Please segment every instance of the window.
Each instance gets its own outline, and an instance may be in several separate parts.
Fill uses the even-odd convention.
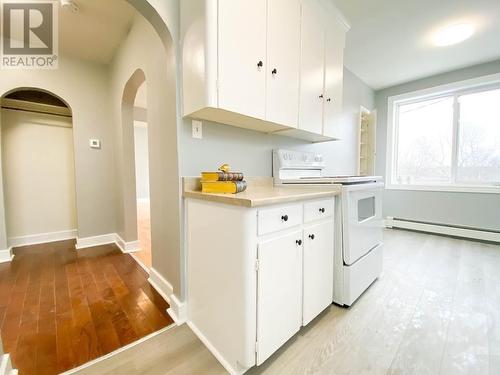
[[[389,99],[389,108],[393,121],[389,124],[387,177],[389,188],[413,188],[446,190],[456,188],[465,188],[471,190],[476,187],[500,191],[500,85],[490,86],[468,88],[464,87],[443,93],[438,91],[424,95],[420,93],[406,95]]]

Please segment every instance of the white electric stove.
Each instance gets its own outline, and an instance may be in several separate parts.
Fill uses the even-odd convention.
[[[322,156],[314,153],[283,150],[273,150],[273,173],[275,185],[285,186],[304,185],[326,187],[330,185],[336,189],[341,188],[341,196],[336,200],[335,217],[334,287],[333,302],[346,306],[351,306],[371,284],[378,278],[382,271],[383,255],[382,191],[384,184],[381,176],[323,176],[323,170],[327,167]]]

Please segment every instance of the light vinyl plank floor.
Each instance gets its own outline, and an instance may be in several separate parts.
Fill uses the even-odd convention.
[[[248,374],[326,374],[330,375],[367,374],[416,374],[421,375],[500,374],[500,246],[399,230],[387,230],[385,234],[384,273],[351,308],[347,309],[332,305],[308,326],[304,328],[259,368],[253,368]],[[91,374],[109,374],[118,372],[124,374],[225,374],[224,370],[185,324],[162,333],[151,343],[145,343],[126,353],[102,362],[98,367],[81,372]]]

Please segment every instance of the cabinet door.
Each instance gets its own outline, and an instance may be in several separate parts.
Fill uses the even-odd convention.
[[[311,226],[304,230],[303,282],[303,325],[307,324],[311,321],[327,307],[332,303],[333,297],[333,274],[334,252],[334,228],[333,221],[329,221],[324,223]]]
[[[343,91],[343,56],[345,41],[345,32],[339,28],[332,24],[327,28],[326,37],[325,62],[325,100],[324,123],[324,135],[334,137],[338,136],[338,126],[342,113]]]
[[[315,0],[307,0],[302,3],[301,34],[301,60],[300,93],[299,128],[318,134],[323,134],[323,113],[324,91],[325,35],[323,21],[322,6]]]
[[[266,0],[218,0],[218,104],[220,108],[230,111],[260,119],[265,119],[265,85],[267,65],[266,60]]]
[[[302,232],[301,230],[258,244],[258,259],[259,265],[257,277],[258,294],[257,309],[257,365],[261,364],[300,329],[302,318]]]
[[[298,124],[299,100],[300,46],[300,0],[268,0],[267,39],[267,57],[268,61],[266,69],[267,79],[267,91],[266,120],[272,122],[297,128]]]

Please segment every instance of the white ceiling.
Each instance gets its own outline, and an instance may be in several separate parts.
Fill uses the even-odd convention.
[[[351,24],[352,29],[348,32],[345,54],[345,66],[374,89],[379,89],[448,71],[500,58],[500,0],[333,0]],[[433,31],[447,25],[462,22],[473,22],[477,28],[476,34],[470,39],[458,45],[446,47],[434,47],[430,41]]]
[[[119,45],[129,32],[136,11],[124,0],[77,0],[80,9],[76,14],[61,8],[59,10],[59,32],[60,52],[77,58],[91,61],[103,64],[108,64],[112,59]]]

